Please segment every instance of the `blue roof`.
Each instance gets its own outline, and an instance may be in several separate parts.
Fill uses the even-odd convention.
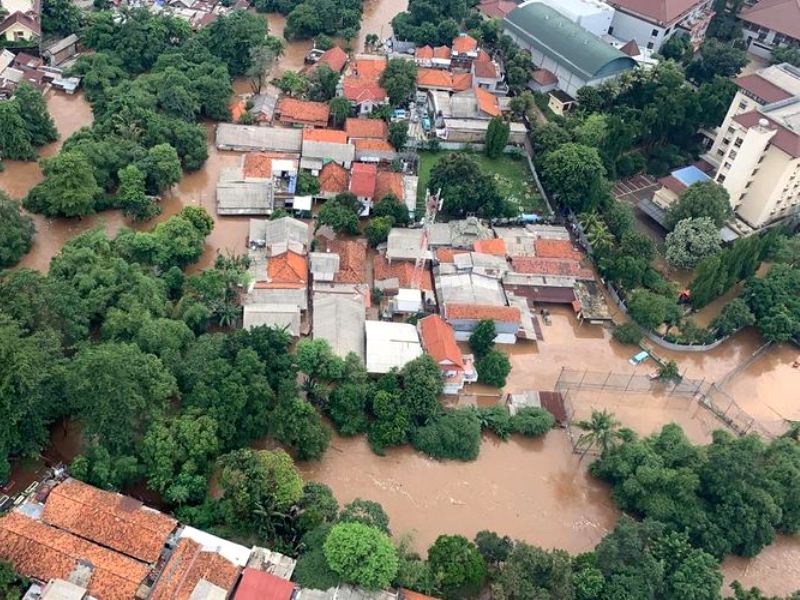
[[[671,175],[683,184],[688,187],[696,183],[707,181],[711,179],[708,175],[695,166],[688,166],[672,172]]]

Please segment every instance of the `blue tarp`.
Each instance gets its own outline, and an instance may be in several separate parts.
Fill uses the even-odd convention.
[[[709,176],[695,166],[688,166],[674,171],[670,174],[688,187],[695,183],[711,180]]]

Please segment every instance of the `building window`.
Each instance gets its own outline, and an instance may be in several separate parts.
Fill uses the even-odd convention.
[[[609,35],[613,35],[614,27],[612,26],[611,25],[608,29],[608,33]]]
[[[747,104],[745,101],[741,101],[739,104],[739,109],[742,110],[746,109],[747,108]]]
[[[731,150],[729,156],[730,159],[735,159],[737,155],[736,151]]]
[[[754,181],[751,180],[746,184],[745,189],[749,189]]]
[[[730,126],[727,131],[729,134],[733,134],[735,131],[734,127]]]
[[[647,44],[647,48],[649,49],[653,49],[654,47],[654,43],[652,42],[648,42]]]
[[[731,140],[728,138],[723,138],[722,144],[726,146],[729,145]]]
[[[653,29],[651,33],[651,37],[657,37],[659,33],[658,29]]]
[[[717,178],[718,183],[724,183],[725,179],[725,176],[723,175],[719,175]]]
[[[734,146],[738,148],[741,147],[743,142],[743,138],[737,138],[734,143]]]
[[[725,152],[721,149],[718,149],[717,152],[718,156],[724,156]]]
[[[723,166],[723,168],[728,169],[730,169],[731,165],[731,163],[729,162],[725,162]]]

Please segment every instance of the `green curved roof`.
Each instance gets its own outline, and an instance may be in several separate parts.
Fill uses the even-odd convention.
[[[576,73],[582,75],[586,81],[615,74],[635,67],[636,63],[633,59],[568,19],[552,8],[540,2],[528,2],[511,11],[504,19],[504,29],[525,40],[532,46],[557,62],[568,66]]]

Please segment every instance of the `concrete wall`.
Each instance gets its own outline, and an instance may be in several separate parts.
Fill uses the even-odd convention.
[[[625,42],[635,40],[642,50],[650,48],[656,52],[673,32],[666,34],[666,28],[651,23],[640,18],[618,10],[616,10],[611,26],[611,35]],[[655,29],[657,35],[651,35]]]
[[[780,212],[785,208],[797,203],[798,189],[793,188],[793,181],[789,178],[797,173],[799,161],[774,146],[770,146],[767,150],[750,187],[746,189],[736,213],[752,226],[759,227],[780,217]],[[789,190],[785,197],[783,191],[788,186]]]
[[[740,114],[754,110],[763,105],[744,94],[742,91],[737,91],[721,126],[719,127],[717,135],[709,152],[707,158],[712,164],[718,167],[723,164],[723,160],[729,149],[735,135],[735,131],[729,130],[736,127],[732,121],[734,117]],[[724,142],[727,138],[728,142]]]

